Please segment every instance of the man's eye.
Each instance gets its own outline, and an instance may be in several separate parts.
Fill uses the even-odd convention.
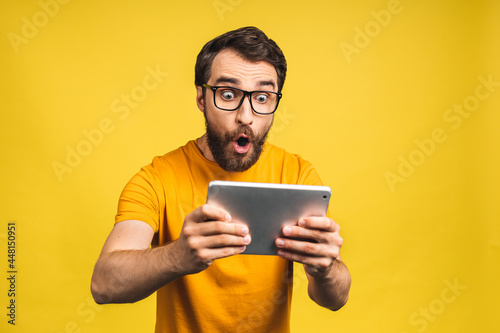
[[[233,91],[229,90],[226,90],[221,92],[221,97],[226,100],[231,100],[235,98],[235,93]]]
[[[259,103],[263,103],[267,102],[268,98],[269,98],[268,95],[264,94],[259,94],[255,96],[255,100]]]

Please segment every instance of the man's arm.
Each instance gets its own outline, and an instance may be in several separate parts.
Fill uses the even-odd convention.
[[[230,223],[231,217],[224,211],[208,204],[198,208],[186,216],[179,239],[159,248],[148,249],[154,234],[153,229],[145,222],[134,220],[124,221],[116,224],[110,234],[97,261],[92,278],[91,287],[92,295],[97,303],[122,303],[135,302],[149,296],[158,289],[181,276],[197,273],[209,267],[213,260],[241,253],[250,242],[250,238],[247,227],[239,224]]]
[[[309,281],[308,288],[308,292],[311,299],[321,306],[328,308],[331,310],[336,311],[343,307],[348,300],[351,278],[348,270],[345,264],[338,258],[333,263],[329,273],[324,277],[315,277],[306,272]]]
[[[347,302],[348,298],[351,281],[350,273],[340,257],[340,251],[343,241],[339,234],[340,228],[334,221],[326,217],[310,217],[299,220],[298,226],[284,227],[282,231],[285,237],[276,239],[276,244],[279,249],[277,254],[286,259],[302,263],[303,264],[309,281],[308,290],[310,298],[320,305],[335,311],[339,309]],[[286,238],[292,237],[296,239]]]

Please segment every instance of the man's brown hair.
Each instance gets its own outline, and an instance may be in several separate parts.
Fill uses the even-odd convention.
[[[233,50],[244,59],[251,62],[265,61],[274,66],[277,73],[278,92],[281,92],[285,80],[287,65],[283,52],[274,41],[268,38],[264,32],[255,27],[250,26],[240,28],[223,34],[206,43],[198,55],[195,67],[195,86],[201,86],[209,81],[211,73],[211,68],[213,60],[219,52],[225,49],[229,49]]]

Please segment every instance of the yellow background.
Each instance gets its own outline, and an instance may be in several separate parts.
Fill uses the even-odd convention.
[[[345,241],[342,253],[354,279],[349,304],[336,314],[317,307],[307,298],[303,273],[296,275],[292,319],[293,332],[490,332],[498,330],[500,186],[500,86],[482,87],[480,78],[500,83],[500,1],[434,1],[430,0],[328,1],[209,0],[205,1],[122,1],[72,0],[54,7],[54,0],[2,0],[0,7],[1,164],[0,257],[2,272],[0,283],[0,332],[153,332],[155,297],[134,304],[97,306],[91,301],[89,287],[92,270],[106,236],[112,227],[118,196],[128,179],[154,156],[163,154],[204,133],[203,119],[195,104],[194,59],[204,43],[219,34],[245,25],[257,25],[279,44],[288,59],[289,70],[270,141],[310,160],[333,191],[332,210]],[[17,221],[17,326],[7,325],[7,222]],[[70,171],[57,175],[53,163],[66,164],[68,147],[88,153]],[[142,99],[127,115],[113,112],[112,104],[133,92]],[[146,96],[139,95],[149,69],[166,73]],[[107,132],[89,148],[83,131],[92,132],[107,120]],[[475,110],[459,117],[447,110],[466,103]],[[440,132],[433,146],[429,141],[436,129]]]

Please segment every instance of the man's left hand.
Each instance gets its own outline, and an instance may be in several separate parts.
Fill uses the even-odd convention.
[[[276,239],[275,243],[278,248],[278,255],[283,258],[304,264],[304,267],[307,274],[314,278],[327,278],[336,259],[340,259],[339,251],[344,241],[339,234],[340,228],[338,224],[328,217],[308,217],[300,219],[297,226],[285,226],[282,230],[283,236]]]

